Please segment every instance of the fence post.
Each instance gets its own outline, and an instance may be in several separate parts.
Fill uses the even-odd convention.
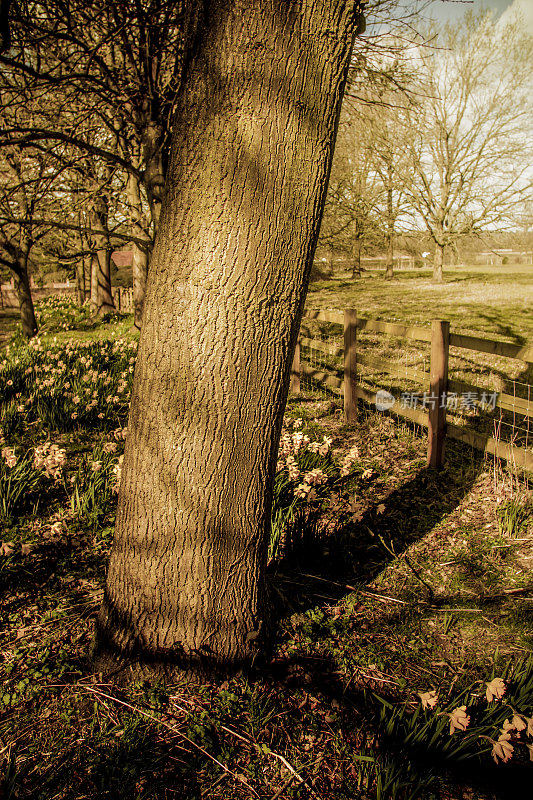
[[[448,377],[448,365],[450,325],[449,321],[433,320],[432,325],[430,374],[430,391],[431,399],[429,404],[428,425],[428,447],[427,462],[430,467],[442,467],[444,452],[444,445],[446,429],[446,397]]]
[[[357,380],[357,356],[356,343],[357,321],[357,312],[353,309],[344,309],[344,413],[346,423],[351,424],[355,423],[357,418],[357,396],[356,392]]]
[[[299,336],[295,348],[291,371],[290,390],[292,394],[300,394],[301,387],[300,384],[300,340]]]

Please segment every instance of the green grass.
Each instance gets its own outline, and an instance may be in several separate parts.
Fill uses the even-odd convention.
[[[450,320],[452,330],[459,332],[479,332],[485,335],[521,344],[528,340],[533,340],[533,267],[520,265],[500,267],[452,267],[445,269],[445,283],[433,284],[429,270],[398,271],[392,281],[386,281],[378,272],[365,272],[360,280],[354,280],[345,272],[330,279],[312,283],[306,307],[339,309],[353,307],[363,316],[414,325],[428,325],[433,318]]]
[[[0,311],[0,350],[7,345],[15,333],[18,325],[19,325],[19,314],[18,309],[2,308]]]

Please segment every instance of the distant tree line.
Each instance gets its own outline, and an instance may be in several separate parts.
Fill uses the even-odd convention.
[[[25,335],[32,336],[37,331],[28,277],[33,264],[44,270],[59,266],[75,271],[80,299],[89,298],[98,314],[112,310],[111,252],[125,245],[131,250],[136,326],[141,325],[148,265],[158,227],[169,157],[171,120],[183,75],[183,57],[194,22],[196,3],[161,0],[125,4],[116,0],[51,0],[47,3],[21,0],[11,7],[9,46],[0,53],[0,263],[15,279]],[[391,37],[364,41],[351,65],[319,244],[322,252],[343,252],[350,261],[354,278],[361,274],[361,253],[376,245],[386,252],[386,277],[392,277],[396,242],[401,231],[423,228],[432,241],[435,280],[441,280],[445,252],[454,252],[461,237],[514,224],[532,198],[527,151],[532,122],[529,82],[532,63],[532,42],[516,23],[502,30],[490,15],[467,15],[464,28],[427,29],[409,43]],[[394,0],[375,0],[373,12],[390,14]]]

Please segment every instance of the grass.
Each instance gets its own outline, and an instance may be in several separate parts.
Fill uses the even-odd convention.
[[[341,309],[352,306],[363,316],[414,325],[427,325],[433,318],[450,320],[452,330],[456,332],[479,332],[487,336],[521,344],[533,339],[533,267],[529,265],[509,265],[498,267],[483,267],[461,266],[445,269],[445,283],[435,285],[428,270],[398,271],[393,281],[387,281],[377,272],[365,272],[360,280],[354,280],[346,273],[337,273],[333,278],[312,283],[306,307]]]
[[[320,798],[324,800],[497,800],[526,795],[531,782],[525,735],[514,738],[515,752],[508,763],[495,765],[487,737],[497,740],[503,724],[515,711],[533,716],[533,581],[533,505],[527,481],[451,442],[444,471],[438,473],[425,469],[425,440],[418,430],[361,406],[357,427],[343,426],[338,401],[307,394],[289,401],[286,420],[301,418],[317,437],[331,437],[334,457],[338,463],[356,446],[357,460],[346,490],[331,493],[318,524],[293,531],[293,549],[270,564],[269,581],[278,624],[271,660],[261,668],[221,681],[160,683],[118,687],[94,674],[89,655],[95,617],[100,605],[115,516],[113,495],[98,489],[122,448],[121,440],[93,481],[91,464],[105,459],[102,442],[111,439],[109,425],[73,425],[62,431],[15,424],[8,445],[33,446],[46,434],[65,451],[68,466],[63,483],[42,479],[35,494],[2,524],[0,561],[2,684],[0,703],[0,788],[9,800],[166,799]],[[47,342],[135,336],[128,317],[83,331],[60,332],[51,324]],[[467,731],[449,734],[449,713],[464,703],[471,718]],[[501,676],[508,686],[502,700],[486,704],[484,683]],[[421,709],[419,693],[436,691],[440,702],[434,711]],[[70,476],[76,476],[80,503],[70,503]]]

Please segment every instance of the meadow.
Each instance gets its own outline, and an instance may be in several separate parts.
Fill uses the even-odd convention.
[[[445,268],[445,283],[436,285],[431,279],[431,271],[422,269],[397,271],[392,281],[385,281],[379,271],[366,271],[360,280],[354,281],[348,272],[335,270],[332,278],[311,284],[307,307],[328,308],[354,307],[364,316],[413,325],[426,325],[433,319],[447,319],[456,332],[477,333],[519,344],[533,340],[533,265],[510,264],[501,266],[483,266],[463,265]]]
[[[41,335],[28,345],[8,332],[0,356],[1,437],[0,474],[0,560],[2,683],[0,699],[0,778],[4,798],[144,800],[148,798],[297,798],[393,800],[527,797],[533,748],[533,502],[527,478],[452,442],[440,472],[425,469],[425,438],[411,426],[361,406],[357,426],[344,426],[339,401],[310,392],[289,399],[278,461],[269,553],[269,583],[278,630],[267,663],[222,681],[159,683],[117,687],[92,671],[90,648],[112,535],[137,343],[131,315],[95,320],[89,311],[57,297],[39,307]],[[370,275],[356,287],[343,276],[313,286],[307,307],[342,308],[353,304],[368,316],[421,324],[454,308],[461,291],[464,307],[453,318],[467,328],[515,341],[532,336],[531,309],[522,310],[533,292],[531,278],[519,269],[493,281],[478,272],[458,270],[440,297],[423,293],[427,277],[401,273],[392,284]]]

